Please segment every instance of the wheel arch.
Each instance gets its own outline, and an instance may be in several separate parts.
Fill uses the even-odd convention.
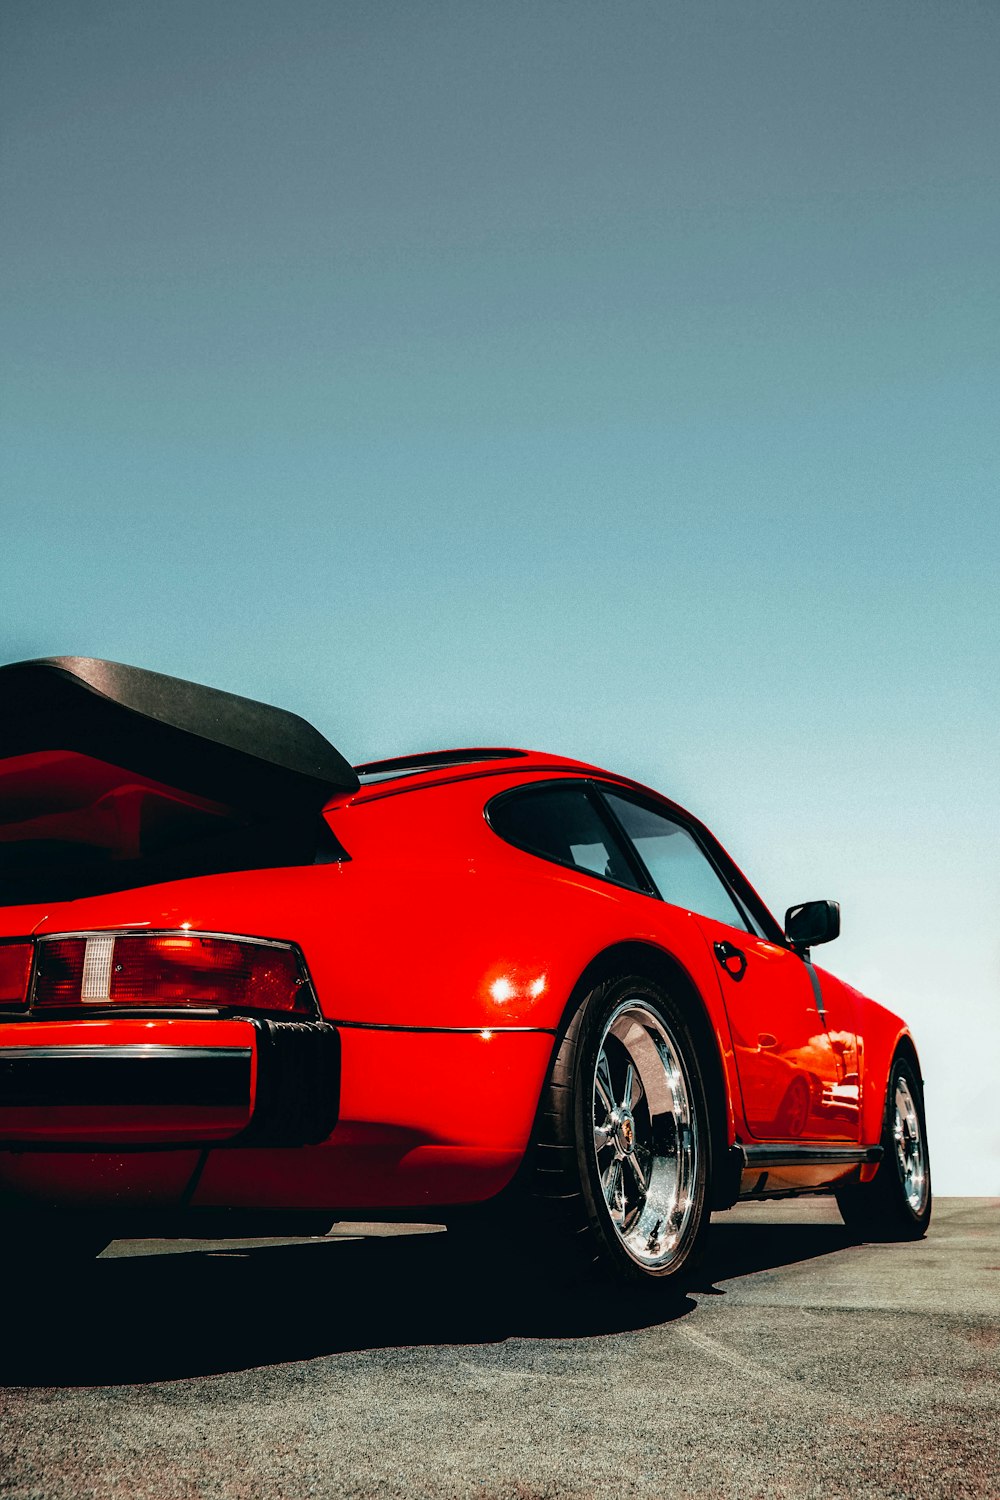
[[[920,1058],[910,1030],[902,1021],[883,1008],[871,1002],[865,1017],[862,1143],[875,1144],[880,1141],[887,1105],[892,1065],[897,1056],[906,1056],[915,1068],[922,1087],[924,1082]]]
[[[618,975],[634,973],[656,981],[681,1000],[693,1034],[705,1087],[710,1136],[710,1203],[712,1208],[730,1207],[737,1196],[739,1174],[731,1172],[732,1104],[715,1024],[699,988],[684,965],[669,951],[641,940],[625,940],[608,946],[592,958],[573,987],[559,1023],[554,1056],[572,1018],[585,996],[601,982]]]
[[[913,1038],[908,1030],[903,1030],[897,1038],[892,1053],[892,1058],[902,1055],[907,1056],[916,1068],[918,1077],[923,1086],[924,1080],[919,1055]]]

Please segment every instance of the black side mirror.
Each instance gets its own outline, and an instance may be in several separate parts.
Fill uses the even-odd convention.
[[[790,908],[786,911],[784,928],[786,939],[797,947],[809,947],[834,940],[840,934],[840,907],[838,902],[830,900],[820,900],[801,904]]]

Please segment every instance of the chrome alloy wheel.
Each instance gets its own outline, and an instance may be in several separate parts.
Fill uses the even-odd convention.
[[[660,1014],[637,995],[624,1000],[610,1016],[598,1047],[593,1086],[594,1144],[600,1185],[611,1222],[627,1254],[643,1269],[657,1271],[667,1268],[680,1252],[693,1213],[698,1169],[698,1123],[690,1085],[680,1048]]]
[[[926,1206],[929,1188],[926,1151],[917,1108],[906,1079],[901,1074],[896,1077],[894,1091],[894,1113],[893,1134],[897,1164],[905,1199],[916,1217],[922,1214]]]

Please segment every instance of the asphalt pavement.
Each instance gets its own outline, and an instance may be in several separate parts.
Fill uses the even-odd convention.
[[[507,1497],[511,1500],[665,1500],[669,1497],[1000,1497],[1000,1200],[944,1199],[924,1243],[851,1245],[832,1203],[822,1200],[744,1206],[715,1219],[709,1260],[695,1288],[667,1308],[608,1293],[510,1294],[472,1266],[460,1276],[439,1231],[342,1225],[322,1240],[259,1243],[117,1242],[89,1268],[31,1290],[4,1285],[0,1377],[0,1495],[46,1500],[128,1497],[157,1500],[263,1497]]]

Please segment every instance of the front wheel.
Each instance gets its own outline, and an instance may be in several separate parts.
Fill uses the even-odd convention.
[[[921,1082],[915,1065],[906,1055],[897,1055],[890,1071],[882,1135],[883,1157],[875,1176],[869,1183],[853,1183],[837,1192],[837,1201],[845,1224],[861,1238],[885,1240],[912,1240],[924,1237],[930,1221],[932,1202],[930,1166]]]
[[[596,987],[581,1004],[559,1047],[540,1117],[531,1187],[536,1206],[566,1251],[572,1245],[589,1268],[628,1285],[671,1283],[693,1267],[703,1247],[709,1221],[707,1202],[710,1148],[705,1091],[694,1042],[683,1012],[663,987],[642,976],[622,976]]]

